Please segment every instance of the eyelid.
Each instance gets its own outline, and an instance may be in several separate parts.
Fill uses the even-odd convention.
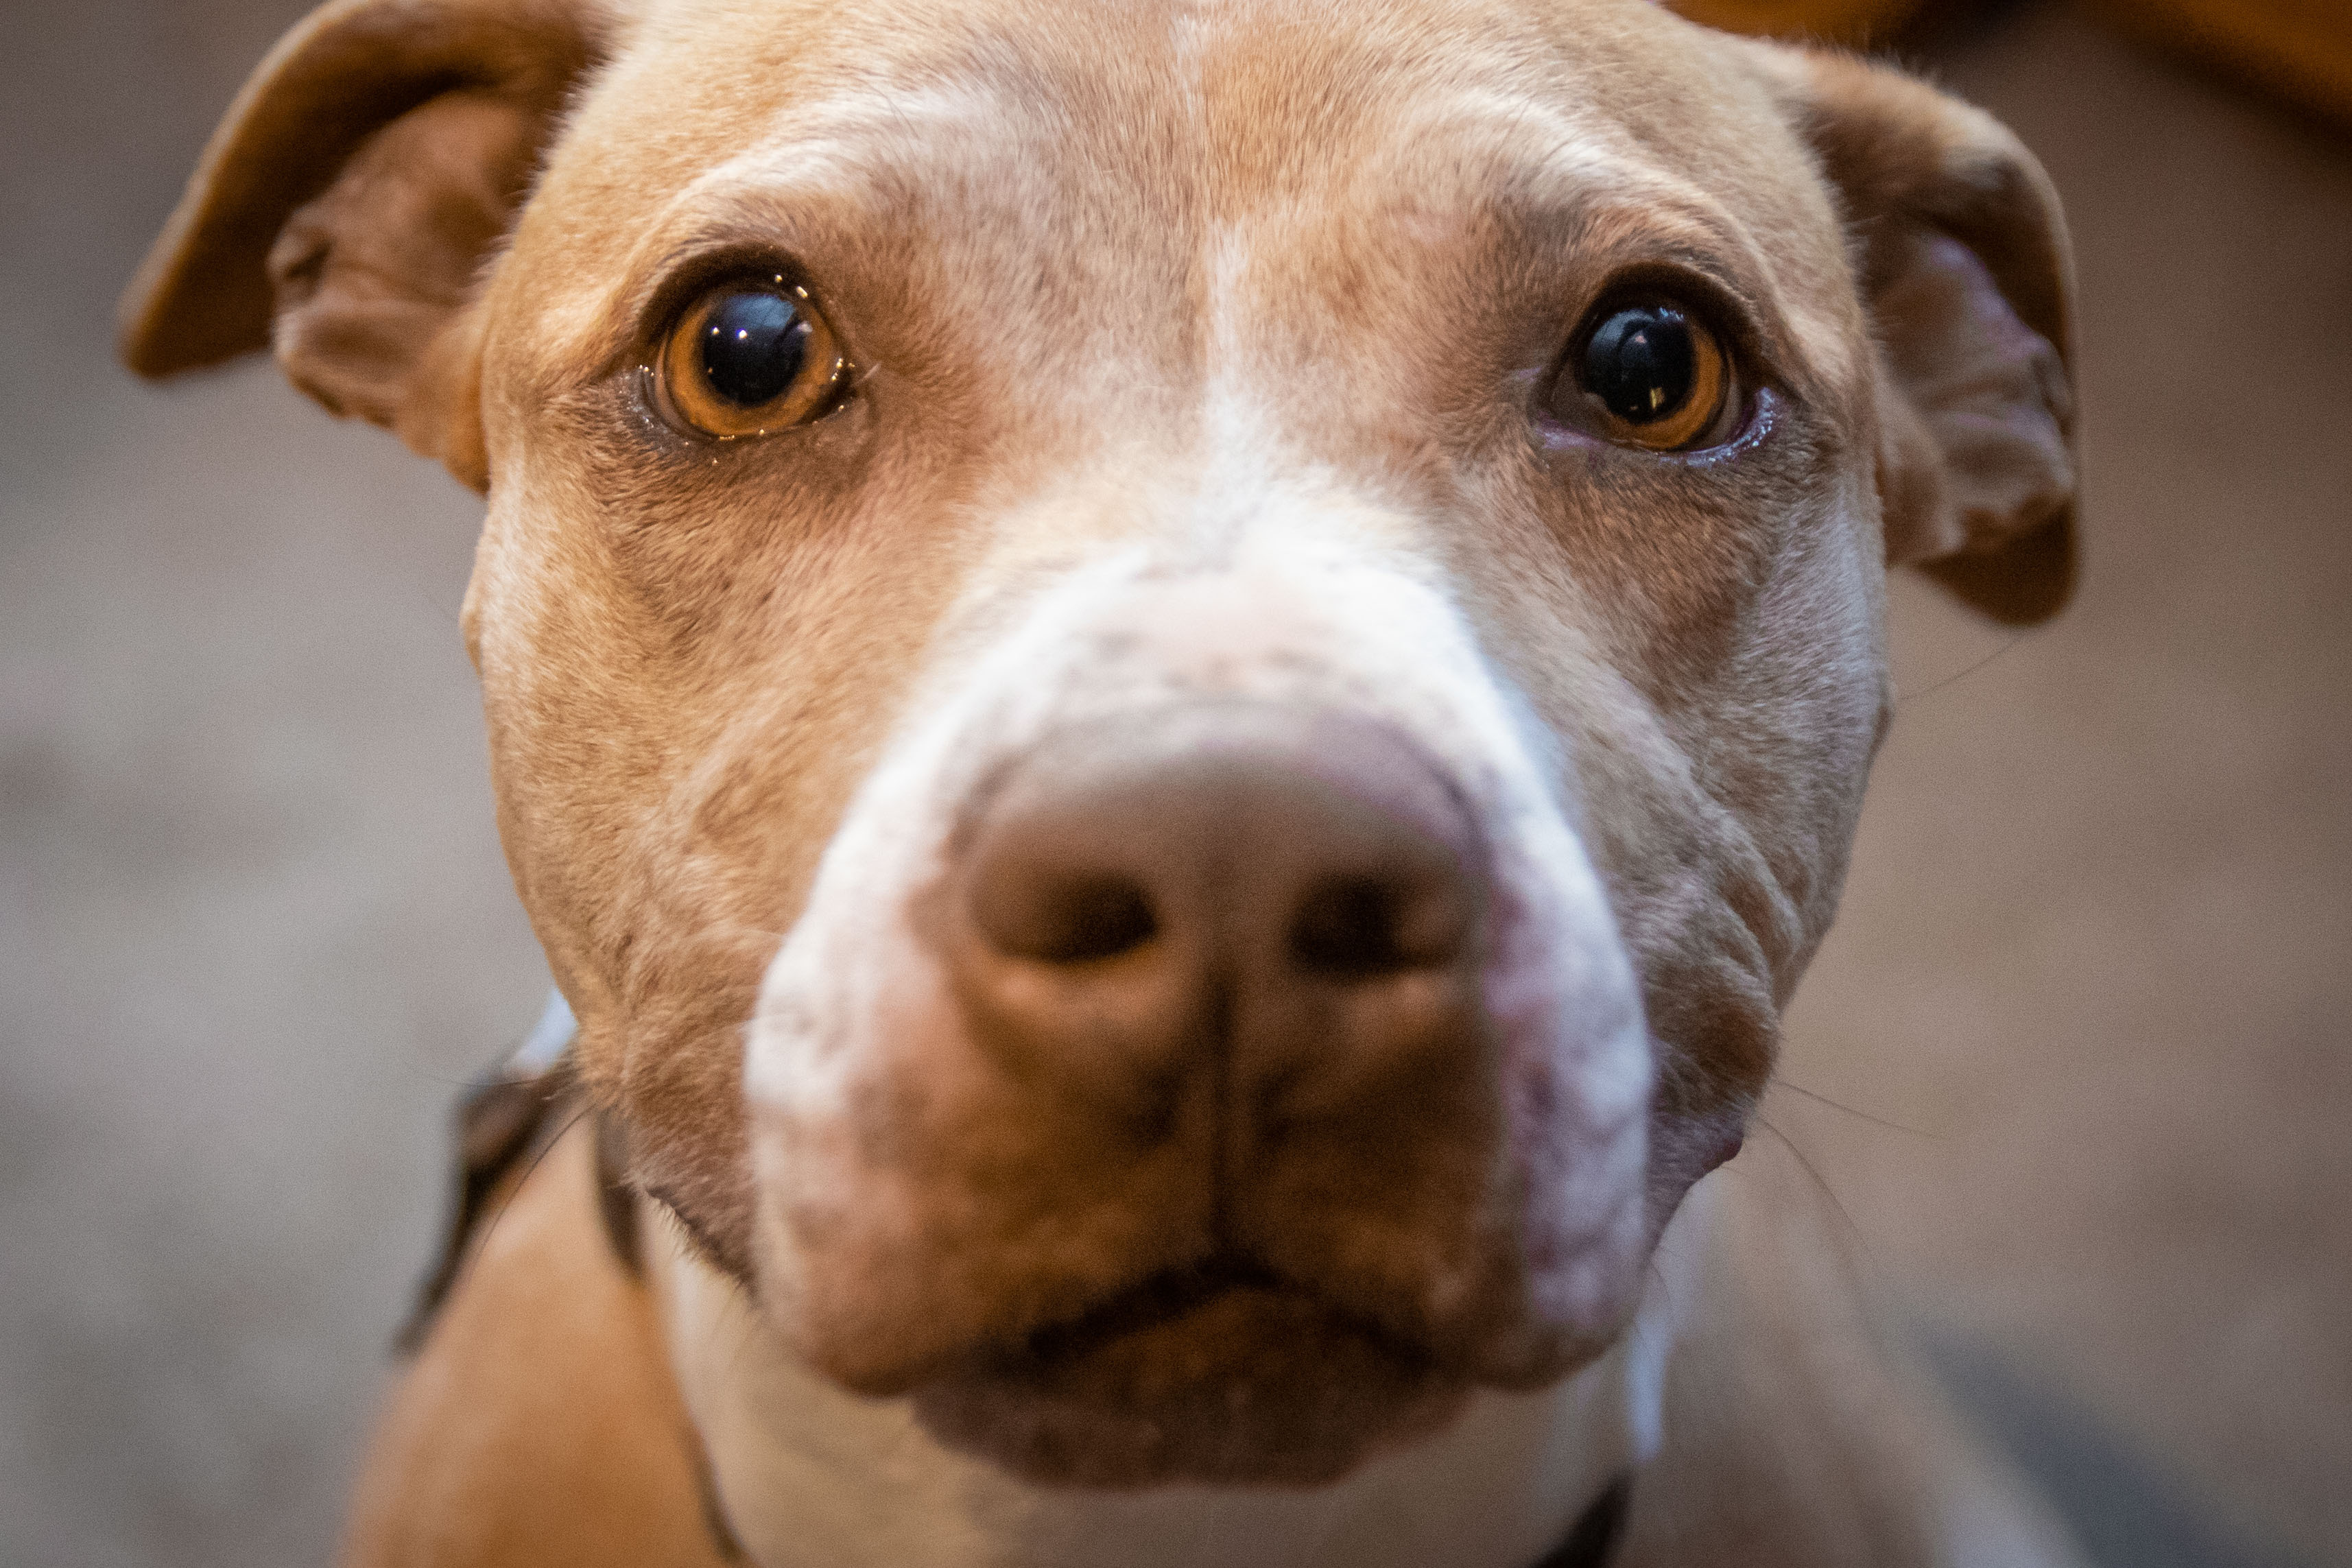
[[[601,377],[650,363],[660,353],[668,332],[698,300],[719,286],[738,279],[764,287],[781,287],[816,310],[805,268],[788,255],[771,247],[739,242],[685,247],[648,272],[648,283],[623,308],[630,325],[600,373]],[[826,312],[826,321],[839,340],[839,327]]]
[[[1723,344],[1734,372],[1745,384],[1760,384],[1768,379],[1773,363],[1756,324],[1758,317],[1741,293],[1712,270],[1665,262],[1646,262],[1618,269],[1591,295],[1570,336],[1569,353],[1577,353],[1613,310],[1642,302],[1667,302],[1688,311]]]
[[[1686,274],[1644,266],[1619,271],[1599,289],[1538,387],[1530,411],[1539,427],[1580,433],[1583,437],[1655,458],[1684,458],[1740,442],[1772,382],[1753,369],[1755,356],[1744,352],[1739,337],[1723,326],[1720,301],[1712,290],[1690,286]],[[1687,319],[1696,335],[1705,340],[1713,369],[1692,387],[1695,395],[1711,380],[1715,388],[1706,420],[1685,435],[1679,435],[1680,406],[1655,420],[1636,423],[1617,413],[1586,380],[1587,362],[1598,334],[1623,313],[1657,309]],[[1668,437],[1654,443],[1651,433]]]

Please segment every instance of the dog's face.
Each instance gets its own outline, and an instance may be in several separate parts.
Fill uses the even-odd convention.
[[[216,149],[131,322],[133,362],[160,371],[242,347],[234,329],[173,324],[261,266],[249,235],[278,235],[261,309],[295,377],[333,405],[377,417],[486,487],[490,509],[465,619],[485,687],[504,837],[519,886],[582,1024],[582,1064],[630,1129],[637,1175],[811,1364],[858,1391],[912,1394],[934,1432],[1047,1481],[1317,1481],[1442,1421],[1474,1387],[1541,1385],[1596,1355],[1631,1311],[1649,1248],[1690,1183],[1732,1152],[1773,1060],[1777,1014],[1829,922],[1887,692],[1879,621],[1885,561],[1948,557],[1948,581],[2011,619],[2054,607],[2069,561],[2063,237],[2032,162],[1983,119],[1895,77],[1712,36],[1631,0],[1360,6],[677,3],[624,18],[555,5],[342,6],[289,42]],[[392,58],[452,91],[381,90],[328,153],[271,152],[353,75]]]

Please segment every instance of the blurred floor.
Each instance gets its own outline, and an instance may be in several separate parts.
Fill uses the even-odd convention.
[[[1793,1009],[1783,1079],[1913,1131],[1906,1133],[1787,1094],[1767,1114],[1806,1146],[1906,1299],[1931,1323],[1990,1343],[2168,1465],[2247,1534],[2326,1563],[2352,1563],[2352,144],[2204,85],[2095,34],[2062,8],[2025,8],[1940,62],[1944,79],[2003,117],[2045,161],[2066,199],[2079,256],[2088,499],[2084,590],[2063,619],[2015,645],[1906,582],[1895,596],[1899,716],[1878,766],[1840,923]]]
[[[1894,595],[1901,717],[1881,764],[1843,921],[1798,1004],[1770,1124],[1807,1151],[1948,1373],[2116,1565],[2352,1564],[2352,147],[2132,53],[2056,5],[2022,7],[1938,54],[1946,79],[2007,118],[2045,158],[2070,204],[2082,261],[2091,571],[2076,609],[2016,647],[1907,582]],[[159,394],[136,387],[107,358],[110,306],[237,79],[301,7],[288,0],[14,0],[0,151],[0,1564],[296,1565],[324,1556],[395,1321],[432,1229],[449,1088],[530,1023],[544,977],[495,847],[472,685],[454,626],[478,506],[381,435],[328,420],[257,364]]]

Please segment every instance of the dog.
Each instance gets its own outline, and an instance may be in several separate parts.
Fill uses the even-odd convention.
[[[1456,1568],[2071,1563],[2063,1534],[1874,1329],[1845,1245],[1786,1165],[1742,1149],[1791,992],[1832,919],[1871,758],[1890,721],[1883,574],[1916,567],[1996,620],[2035,623],[2063,605],[2074,574],[2070,256],[2054,192],[2029,153],[1987,116],[1885,67],[1704,30],[1642,0],[334,0],[281,42],[232,107],[124,306],[127,363],[159,377],[264,348],[327,408],[386,426],[487,498],[462,627],[483,686],[502,844],[562,996],[538,1054],[473,1108],[467,1203],[358,1490],[350,1563]]]

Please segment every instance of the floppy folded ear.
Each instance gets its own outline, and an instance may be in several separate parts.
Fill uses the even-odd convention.
[[[2074,587],[2076,460],[2071,369],[2072,261],[2059,200],[2040,165],[2013,135],[1986,114],[1906,76],[1846,57],[1773,47],[1770,52],[1803,133],[1844,205],[1863,289],[1880,348],[1878,477],[1889,563],[1916,564],[1976,609],[2010,625],[2039,622],[2061,608]]]
[[[254,73],[211,140],[180,204],[121,302],[120,352],[133,371],[155,378],[272,345],[289,379],[329,408],[389,427],[478,490],[487,488],[472,303],[484,263],[505,235],[571,85],[597,56],[602,21],[573,0],[333,0],[294,28]]]

